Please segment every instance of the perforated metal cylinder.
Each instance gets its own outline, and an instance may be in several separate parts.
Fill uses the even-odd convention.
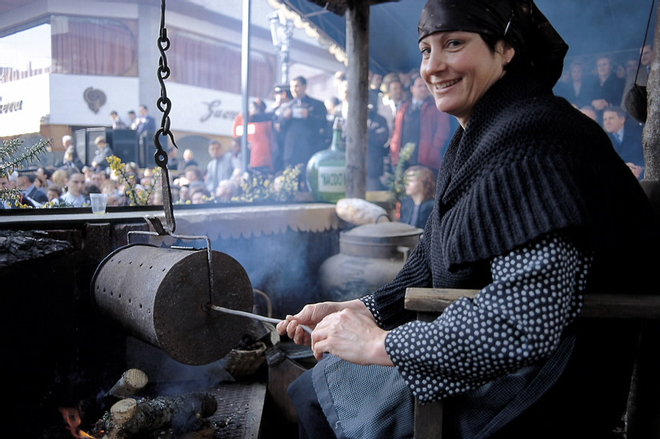
[[[214,291],[209,295],[208,251],[161,248],[143,244],[132,244],[117,250],[106,257],[98,267],[92,281],[93,294],[100,312],[118,323],[130,334],[161,349],[175,360],[185,364],[196,365],[207,364],[219,360],[238,344],[249,320],[209,310],[207,306],[211,297],[214,305],[245,311],[252,311],[253,302],[252,287],[248,276],[241,264],[229,255],[215,251],[211,252]]]

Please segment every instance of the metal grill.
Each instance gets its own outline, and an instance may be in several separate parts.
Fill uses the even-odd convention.
[[[215,432],[214,439],[258,439],[266,392],[266,383],[222,383],[211,392],[215,394],[218,405],[216,413],[209,419],[215,426]]]

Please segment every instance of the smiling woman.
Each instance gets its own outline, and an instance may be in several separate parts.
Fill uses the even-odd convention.
[[[444,400],[443,430],[447,437],[610,438],[625,409],[636,335],[633,327],[620,321],[590,322],[578,320],[584,296],[597,291],[652,291],[653,263],[641,257],[648,239],[656,246],[660,239],[648,199],[629,169],[618,157],[601,127],[551,91],[561,74],[567,46],[532,0],[428,0],[418,24],[419,44],[422,54],[421,72],[439,109],[454,115],[461,123],[450,143],[438,174],[434,205],[420,241],[395,279],[372,293],[354,301],[312,303],[277,326],[297,343],[310,344],[319,363],[293,383],[289,391],[299,413],[302,437],[412,438],[412,396],[422,403]],[[403,307],[407,288],[477,288],[477,296],[456,300],[433,322],[416,321]],[[310,336],[299,328],[300,323],[315,328]]]

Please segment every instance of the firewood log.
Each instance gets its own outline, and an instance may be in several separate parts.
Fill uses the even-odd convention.
[[[148,384],[148,377],[144,372],[138,369],[129,369],[123,373],[119,380],[115,384],[107,393],[118,398],[123,398],[135,395]]]
[[[150,431],[167,426],[182,429],[199,419],[208,417],[214,414],[217,409],[217,402],[213,394],[203,393],[196,393],[174,396],[162,396],[151,399],[144,399],[138,400],[131,398],[122,399],[112,406],[110,411],[111,415],[105,422],[106,439],[129,439]]]

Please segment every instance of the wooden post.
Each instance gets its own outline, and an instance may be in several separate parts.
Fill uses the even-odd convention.
[[[645,180],[660,181],[660,97],[659,93],[660,89],[660,22],[656,21],[655,35],[653,44],[654,60],[651,65],[651,69],[647,85],[648,101],[648,112],[647,121],[644,130],[643,140],[645,160],[646,167],[645,172]],[[658,4],[658,11],[657,16],[660,16],[660,4]]]
[[[348,89],[348,116],[349,121],[346,134],[346,198],[366,198],[368,138],[367,118],[368,112],[368,82],[369,60],[369,26],[370,8],[368,0],[349,0],[346,16],[346,47],[348,57],[347,78],[350,85]]]
[[[635,367],[633,371],[627,417],[627,437],[631,439],[660,437],[660,421],[658,417],[660,410],[660,378],[657,373],[660,362],[660,356],[657,351],[657,345],[660,338],[660,322],[648,320],[642,323]],[[643,142],[645,162],[645,181],[642,181],[642,186],[651,200],[657,218],[660,220],[658,198],[660,190],[660,24],[656,19],[655,35],[653,43],[654,59],[652,63],[647,84],[647,119],[643,133]],[[660,18],[660,4],[657,5],[656,18]],[[658,249],[650,248],[649,252],[658,251]]]

